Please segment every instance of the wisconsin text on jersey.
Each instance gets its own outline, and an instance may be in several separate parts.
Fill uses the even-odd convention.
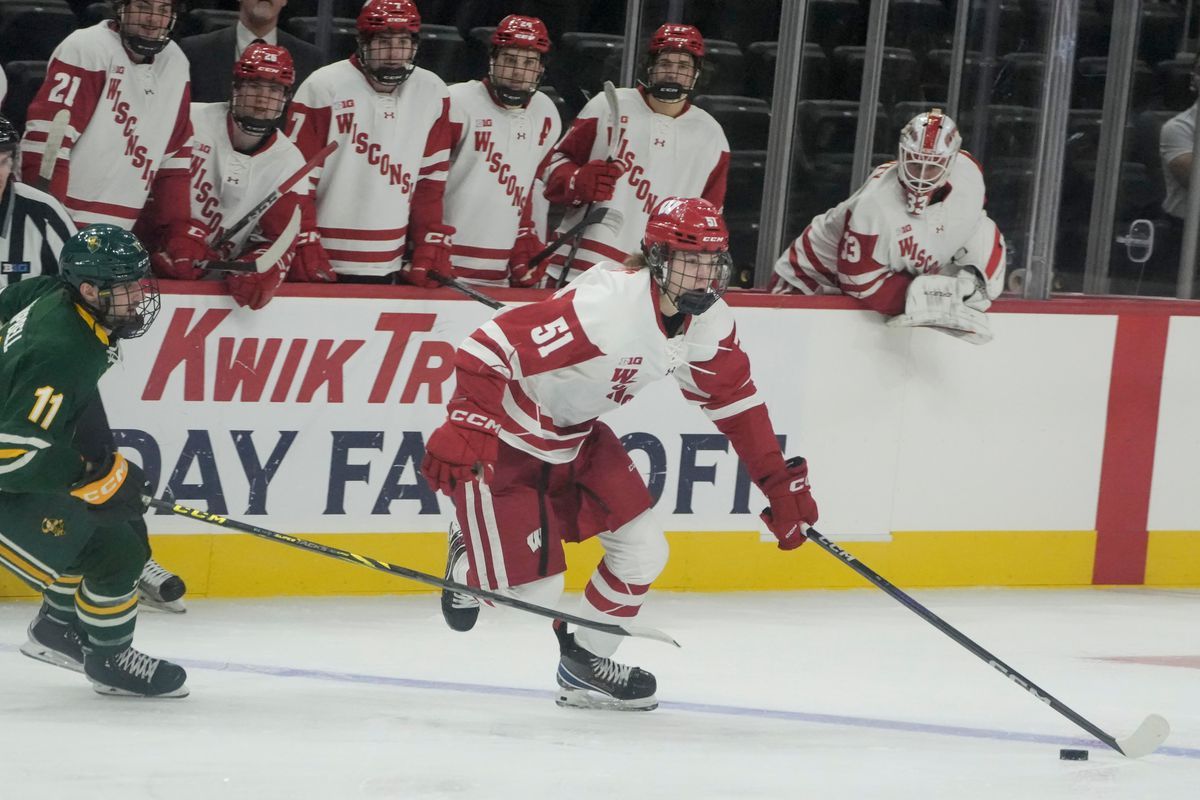
[[[524,205],[528,194],[528,187],[519,185],[519,177],[505,160],[504,153],[497,149],[490,130],[474,130],[474,148],[477,152],[484,153],[484,159],[488,166],[488,171],[496,176],[498,182],[503,188],[513,208],[521,209]],[[552,121],[547,117],[543,122],[543,126],[537,145],[543,146],[552,128]],[[491,127],[491,119],[477,120],[476,127]]]
[[[365,155],[367,163],[377,167],[380,175],[388,178],[389,185],[400,186],[403,193],[408,193],[412,190],[413,180],[412,172],[406,171],[402,164],[393,164],[391,155],[382,151],[382,146],[372,141],[366,131],[360,130],[355,120],[355,111],[336,114],[337,133],[349,136],[353,146],[352,151],[359,155]]]

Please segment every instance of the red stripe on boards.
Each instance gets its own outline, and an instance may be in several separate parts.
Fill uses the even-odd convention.
[[[1096,584],[1140,584],[1144,583],[1148,538],[1148,515],[1166,343],[1170,317],[1163,315],[1124,314],[1119,317],[1113,356],[1096,521],[1097,537],[1092,582]]]

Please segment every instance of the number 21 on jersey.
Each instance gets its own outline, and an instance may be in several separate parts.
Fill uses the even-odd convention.
[[[42,386],[33,393],[37,399],[27,418],[44,429],[48,429],[60,409],[63,399],[63,393],[56,393],[53,386]]]

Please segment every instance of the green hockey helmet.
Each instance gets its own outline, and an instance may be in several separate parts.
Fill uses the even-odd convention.
[[[93,314],[99,324],[110,330],[114,337],[128,339],[144,335],[161,309],[159,294],[150,270],[149,253],[135,235],[114,225],[96,224],[83,229],[64,244],[59,259],[60,274],[77,301]],[[83,284],[89,284],[96,289],[96,300],[91,300],[84,295]]]

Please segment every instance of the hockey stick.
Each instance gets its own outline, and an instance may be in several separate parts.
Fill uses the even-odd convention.
[[[293,209],[292,215],[284,229],[272,244],[252,262],[233,260],[216,260],[197,263],[200,268],[218,271],[240,273],[262,273],[272,268],[292,246],[298,236],[301,222],[301,209],[297,207]]]
[[[611,134],[609,144],[609,151],[606,161],[610,163],[615,159],[620,139],[623,135],[623,129],[619,128],[620,122],[619,107],[614,84],[610,81],[605,81],[603,87],[604,96],[608,105],[611,119]],[[580,228],[576,236],[571,248],[556,281],[556,288],[560,289],[566,284],[574,260],[581,245],[584,229]],[[591,214],[595,201],[589,203],[584,214],[585,219]]]
[[[271,207],[274,203],[314,169],[324,162],[327,157],[338,148],[337,140],[329,143],[319,151],[297,171],[282,183],[231,227],[223,231],[211,247],[218,251],[242,230],[255,221]]]
[[[602,632],[620,636],[652,639],[679,647],[678,642],[662,631],[647,626],[621,625],[598,622],[530,603],[514,598],[461,584],[418,571],[308,540],[269,530],[212,513],[191,508],[153,497],[143,496],[143,500],[151,507],[225,528],[238,531],[344,561],[459,593],[468,594],[496,605],[502,605],[551,619],[559,620]]]
[[[623,220],[623,216],[618,209],[603,207],[593,209],[584,216],[584,218],[552,241],[542,250],[529,260],[529,266],[536,266],[574,236],[579,235],[588,227],[608,221],[610,228],[619,228]]]
[[[474,288],[455,279],[436,272],[432,272],[428,275],[435,281],[443,286],[456,290],[471,298],[476,300],[491,308],[496,309],[504,308],[505,304]]]
[[[1119,740],[1105,732],[932,612],[913,598],[895,586],[810,526],[805,532],[807,538],[841,561],[872,584],[885,592],[995,669],[1014,683],[1113,749],[1130,758],[1138,758],[1150,754],[1164,742],[1170,731],[1168,721],[1156,714],[1149,715],[1130,736]]]
[[[49,191],[55,166],[65,137],[70,118],[70,111],[64,107],[52,119],[48,130],[35,187],[43,191]]]

